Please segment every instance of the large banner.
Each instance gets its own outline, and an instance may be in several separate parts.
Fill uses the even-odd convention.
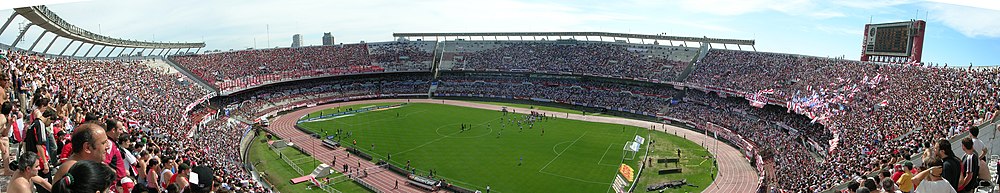
[[[634,170],[629,166],[625,164],[621,164],[619,171],[626,180],[630,182],[634,181],[634,177],[633,174]]]

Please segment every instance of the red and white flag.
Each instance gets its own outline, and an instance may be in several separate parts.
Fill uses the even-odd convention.
[[[767,89],[765,90],[761,90],[759,91],[754,95],[748,98],[751,106],[752,106],[759,108],[763,108],[765,104],[766,105],[768,99],[763,95],[766,94],[773,94],[775,90],[771,89]]]

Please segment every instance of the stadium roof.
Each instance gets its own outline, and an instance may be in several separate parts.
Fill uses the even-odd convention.
[[[44,6],[33,6],[31,7],[14,8],[15,12],[31,22],[32,24],[41,27],[47,31],[62,37],[85,43],[107,46],[129,48],[143,48],[166,49],[189,48],[201,48],[205,46],[204,42],[198,43],[168,43],[128,40],[109,37],[88,31],[68,23],[53,12]]]
[[[745,45],[753,46],[756,42],[752,40],[726,39],[702,37],[687,37],[656,35],[634,34],[619,33],[598,32],[476,32],[472,33],[393,33],[393,36],[398,38],[401,37],[485,37],[489,36],[496,37],[500,36],[509,37],[534,36],[568,36],[572,37],[577,36],[594,36],[601,37],[624,38],[630,38],[652,40],[658,40],[707,43]]]

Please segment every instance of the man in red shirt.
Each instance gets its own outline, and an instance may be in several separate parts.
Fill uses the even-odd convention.
[[[120,180],[128,175],[125,164],[126,164],[123,156],[120,151],[118,142],[123,130],[123,126],[121,122],[110,119],[106,121],[107,129],[106,135],[109,140],[109,148],[106,154],[106,159],[103,161],[114,169],[117,175],[116,182]]]

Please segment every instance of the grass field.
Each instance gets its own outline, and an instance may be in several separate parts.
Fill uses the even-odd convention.
[[[258,171],[265,171],[267,178],[279,192],[288,193],[327,193],[321,189],[313,186],[310,190],[311,183],[307,182],[292,185],[289,180],[301,176],[289,165],[285,162],[273,151],[268,147],[266,142],[262,142],[261,139],[266,139],[263,134],[257,137],[251,144],[248,156],[250,163],[260,163],[256,165]],[[284,148],[279,151],[291,160],[306,173],[310,173],[316,168],[319,163],[313,158],[294,148]],[[337,182],[332,187],[344,193],[370,193],[371,191],[353,181],[342,178],[340,173],[335,173],[327,176]]]
[[[709,157],[710,153],[704,148],[697,143],[687,140],[681,137],[661,132],[652,132],[652,139],[656,141],[653,145],[649,157],[654,160],[645,168],[634,192],[646,192],[645,188],[649,185],[684,179],[693,186],[686,186],[675,189],[665,189],[664,192],[700,192],[710,185],[714,179],[710,174],[717,173],[717,169],[713,164],[714,159]],[[677,158],[677,149],[681,149],[681,158],[679,163],[656,163],[656,159],[661,158]],[[684,173],[659,175],[657,171],[669,168],[681,168]]]
[[[444,177],[448,182],[467,188],[484,190],[487,185],[495,192],[610,192],[610,185],[623,162],[638,171],[638,163],[646,151],[644,145],[634,160],[622,161],[625,142],[633,140],[635,135],[647,136],[647,130],[637,127],[554,118],[537,121],[531,129],[525,125],[522,131],[511,119],[522,120],[525,115],[517,114],[504,115],[499,110],[488,110],[427,103],[411,103],[398,108],[365,112],[337,118],[303,123],[299,126],[321,134],[325,131],[332,135],[339,129],[345,131],[342,140],[343,145],[352,146],[355,140],[358,148],[378,159],[385,159],[387,155],[391,155],[390,163],[404,168],[408,160],[417,170],[417,174],[426,175],[428,170],[434,170],[436,177]],[[387,104],[364,104],[325,110],[324,114],[370,106]],[[710,176],[706,173],[685,173],[685,175]],[[461,124],[472,125],[471,129],[461,130]],[[701,189],[708,185],[709,181],[701,185]],[[304,118],[320,115],[314,113]],[[645,187],[636,187],[643,192]],[[521,157],[524,163],[519,164]]]

